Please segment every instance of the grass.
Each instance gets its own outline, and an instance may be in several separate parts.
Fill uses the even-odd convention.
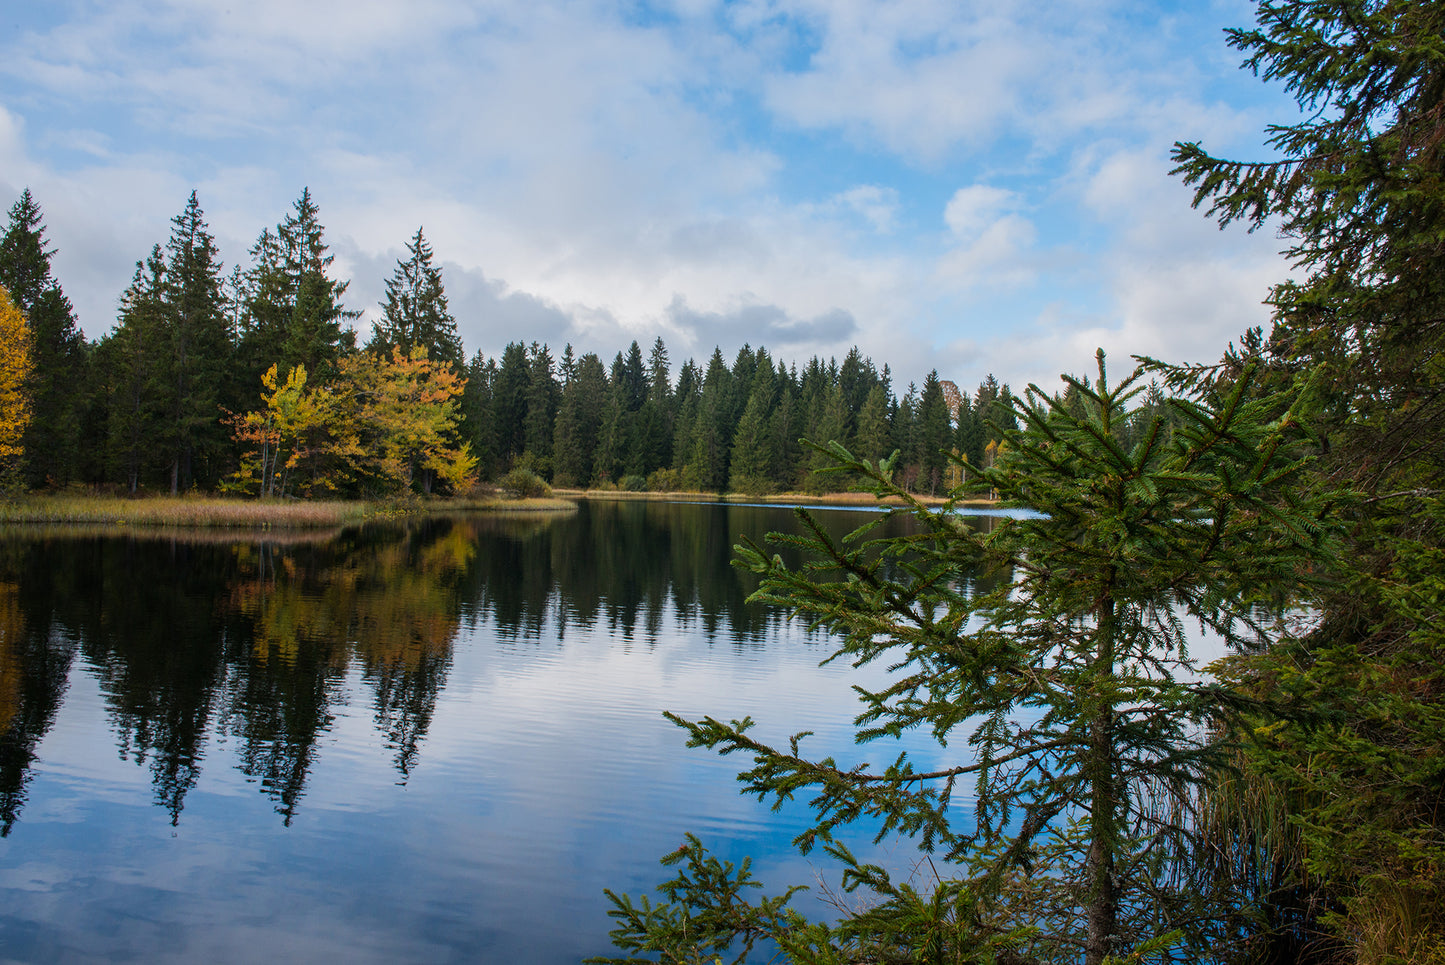
[[[557,512],[575,508],[571,502],[559,499],[510,500],[494,497],[484,499],[376,502],[350,501],[251,500],[199,496],[132,498],[90,495],[48,495],[34,494],[0,502],[0,524],[67,524],[183,528],[272,529],[312,529],[333,528],[372,520],[442,512],[473,511],[500,512]]]

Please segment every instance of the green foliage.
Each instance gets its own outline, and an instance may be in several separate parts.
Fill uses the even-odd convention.
[[[456,330],[456,323],[449,311],[440,269],[433,264],[433,253],[420,227],[407,246],[408,258],[398,262],[391,279],[387,282],[381,317],[375,324],[372,337],[366,349],[375,354],[385,355],[397,347],[403,356],[409,356],[415,347],[424,347],[430,359],[445,362],[460,370],[464,361],[463,347]]]
[[[677,876],[657,888],[667,901],[654,905],[645,895],[636,903],[628,896],[605,891],[614,908],[608,913],[618,924],[613,936],[618,949],[656,957],[591,958],[586,961],[600,965],[635,965],[660,961],[677,965],[712,965],[726,961],[742,965],[759,939],[778,937],[799,926],[802,920],[787,908],[792,895],[802,888],[790,888],[783,895],[763,898],[755,904],[746,900],[747,890],[762,887],[752,877],[748,858],[738,867],[709,855],[696,837],[688,833],[685,844],[661,861],[666,866],[682,866]]]
[[[1251,335],[1218,366],[1194,375],[1225,386],[1252,355],[1260,358],[1282,383],[1303,370],[1320,371],[1323,404],[1315,418],[1324,447],[1323,471],[1350,481],[1362,498],[1350,506],[1351,538],[1313,629],[1296,644],[1238,662],[1227,671],[1242,691],[1277,703],[1277,712],[1251,719],[1257,739],[1244,763],[1252,780],[1265,787],[1299,833],[1297,844],[1274,858],[1288,870],[1280,892],[1309,891],[1327,915],[1313,914],[1308,929],[1329,923],[1352,955],[1365,962],[1426,960],[1445,944],[1445,787],[1437,765],[1445,732],[1445,680],[1441,680],[1440,573],[1445,534],[1439,503],[1445,491],[1445,328],[1445,27],[1445,5],[1417,0],[1295,0],[1259,3],[1256,28],[1230,31],[1230,44],[1247,54],[1246,67],[1291,92],[1307,117],[1266,131],[1269,161],[1239,161],[1211,156],[1197,142],[1176,145],[1177,170],[1196,190],[1195,201],[1223,224],[1278,225],[1298,271],[1271,294],[1277,312],[1268,338]],[[1289,925],[1266,915],[1266,929],[1279,933]]]
[[[539,498],[552,495],[552,491],[543,478],[531,469],[519,467],[513,469],[499,479],[498,484],[501,489],[516,498]]]
[[[753,721],[669,718],[688,731],[689,744],[750,757],[753,766],[738,775],[744,791],[776,806],[804,797],[813,811],[812,825],[794,841],[803,852],[820,843],[844,864],[844,888],[866,893],[865,910],[834,926],[789,919],[771,933],[794,961],[1105,961],[1203,952],[1209,918],[1179,862],[1191,850],[1192,802],[1227,752],[1203,728],[1229,700],[1220,688],[1200,683],[1185,642],[1184,620],[1195,620],[1236,643],[1266,640],[1329,547],[1321,506],[1298,485],[1310,461],[1299,453],[1299,414],[1249,400],[1246,380],[1217,406],[1176,399],[1179,428],[1167,434],[1160,419],[1130,447],[1120,442],[1142,369],[1116,387],[1107,381],[1101,352],[1096,383],[1067,378],[1080,404],[1069,408],[1035,388],[1013,409],[1023,428],[1004,431],[1005,457],[951,499],[993,488],[1007,505],[1033,511],[978,533],[951,511],[931,512],[893,481],[893,466],[857,460],[836,443],[827,448],[834,471],[867,479],[877,495],[901,498],[921,529],[918,535],[872,539],[873,521],[838,543],[803,510],[804,536],[773,536],[812,558],[801,570],[751,544],[738,547],[738,564],[761,575],[754,601],[778,605],[840,640],[832,659],[887,662],[895,674],[880,692],[861,690],[856,737],[864,745],[921,729],[955,754],[958,762],[920,771],[905,752],[883,767],[810,758],[799,733],[781,747],[753,737]],[[928,889],[893,882],[883,869],[860,864],[835,835],[860,819],[876,823],[878,837],[906,835],[945,866]],[[650,919],[616,897],[620,947],[644,947],[650,922],[674,922],[699,895],[684,891]],[[970,825],[950,806],[959,787],[971,788],[977,802]]]

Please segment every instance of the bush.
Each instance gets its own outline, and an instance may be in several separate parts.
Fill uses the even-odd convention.
[[[632,492],[643,492],[647,491],[648,487],[646,479],[639,475],[624,475],[618,482],[618,488],[623,491]]]
[[[552,494],[551,488],[537,473],[525,468],[514,468],[498,481],[499,489],[516,498],[533,498],[546,497]]]

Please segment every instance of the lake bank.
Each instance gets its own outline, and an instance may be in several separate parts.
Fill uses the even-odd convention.
[[[374,502],[354,501],[251,500],[185,496],[149,496],[137,498],[82,495],[26,495],[15,500],[0,502],[0,524],[91,524],[146,527],[254,529],[309,529],[332,528],[374,520],[453,512],[524,513],[572,511],[576,504],[561,498],[507,499],[499,497],[473,499]]]
[[[868,492],[842,492],[822,494],[810,494],[797,492],[762,495],[752,495],[739,493],[719,494],[692,492],[636,492],[613,490],[555,489],[554,495],[569,499],[678,501],[701,502],[767,504],[786,506],[808,505],[833,506],[854,508],[880,505],[886,507],[903,506],[902,500],[894,498],[880,500]],[[955,504],[962,508],[991,508],[996,504],[990,500],[964,500]],[[926,505],[939,507],[946,502],[946,498],[920,495],[917,500]]]

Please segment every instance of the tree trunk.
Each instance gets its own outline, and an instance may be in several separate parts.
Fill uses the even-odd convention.
[[[1115,827],[1118,808],[1118,788],[1113,741],[1114,708],[1112,698],[1100,707],[1090,724],[1087,756],[1090,790],[1090,845],[1087,856],[1087,935],[1085,947],[1085,965],[1099,965],[1111,954],[1117,922],[1118,902],[1114,879]],[[1105,593],[1098,610],[1098,643],[1094,668],[1095,688],[1113,676],[1115,622],[1114,601],[1108,593],[1113,580],[1105,580]]]

